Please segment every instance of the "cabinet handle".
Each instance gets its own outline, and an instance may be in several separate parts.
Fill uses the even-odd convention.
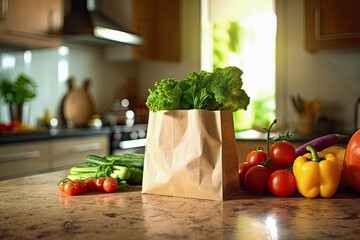
[[[8,9],[8,0],[2,0],[2,4],[1,2],[2,6],[1,19],[1,20],[5,21],[7,17]]]
[[[90,144],[86,144],[76,145],[69,148],[69,152],[73,153],[78,152],[82,152],[94,150],[98,150],[101,149],[101,143],[88,143]]]
[[[331,34],[321,34],[321,10],[320,6],[317,6],[315,9],[315,40],[318,41],[323,41],[340,40],[347,39],[360,38],[360,32],[347,33]]]
[[[40,151],[28,151],[30,152],[25,152],[12,154],[4,155],[0,155],[0,162],[5,161],[21,160],[34,158],[39,157],[40,157]]]

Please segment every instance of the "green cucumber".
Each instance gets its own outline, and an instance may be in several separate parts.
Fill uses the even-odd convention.
[[[109,162],[109,161],[102,157],[95,155],[87,155],[85,159],[85,164],[90,167],[96,167],[104,164],[108,164]]]
[[[126,166],[131,167],[136,167],[142,169],[143,169],[144,165],[144,154],[136,153],[124,153],[126,154],[112,155],[104,156],[105,160],[112,161],[114,162],[114,165]]]

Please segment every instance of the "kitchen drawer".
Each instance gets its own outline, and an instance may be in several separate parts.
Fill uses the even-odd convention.
[[[21,175],[33,172],[49,169],[49,142],[30,142],[32,143],[11,144],[7,144],[0,147],[0,178],[13,177],[11,176]]]
[[[61,139],[57,140],[53,140],[50,147],[52,156],[51,168],[55,168],[67,166],[78,165],[84,165],[84,161],[86,156],[91,154],[95,155],[104,156],[109,154],[109,139],[107,135],[103,136],[83,137]]]

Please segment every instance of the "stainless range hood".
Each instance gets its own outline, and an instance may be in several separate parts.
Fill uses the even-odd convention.
[[[139,45],[143,44],[144,41],[142,37],[113,22],[105,17],[99,10],[99,0],[70,0],[69,5],[70,9],[64,18],[64,22],[63,33],[65,41],[86,45],[103,46],[119,44]]]

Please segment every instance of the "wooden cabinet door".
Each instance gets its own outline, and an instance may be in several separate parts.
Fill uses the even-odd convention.
[[[50,159],[49,150],[49,143],[41,141],[37,142],[20,143],[10,144],[6,144],[0,147],[0,178],[13,177],[45,170],[49,170],[49,157]]]
[[[147,59],[163,61],[180,61],[180,0],[134,0],[132,8],[133,13],[133,17],[132,21],[134,30],[139,34],[145,38],[145,43],[141,46],[137,46],[133,48],[133,54],[136,59]]]
[[[173,61],[180,61],[180,8],[180,4],[179,0],[170,0],[172,1],[164,0],[157,0],[156,9],[156,28],[156,46],[155,44],[156,59],[162,60]]]
[[[1,0],[0,9],[1,14],[0,29],[0,41],[12,44],[22,45],[32,47],[49,47],[61,45],[61,36],[60,36],[63,23],[63,2],[59,0]]]
[[[356,0],[305,0],[305,16],[306,38],[306,50],[313,51],[324,49],[344,48],[355,47],[360,47],[360,1]]]
[[[51,143],[51,155],[52,155],[50,167],[52,168],[67,167],[75,165],[84,165],[84,160],[87,155],[93,155],[104,156],[109,154],[109,137],[106,135],[102,136],[78,137],[53,140]]]

